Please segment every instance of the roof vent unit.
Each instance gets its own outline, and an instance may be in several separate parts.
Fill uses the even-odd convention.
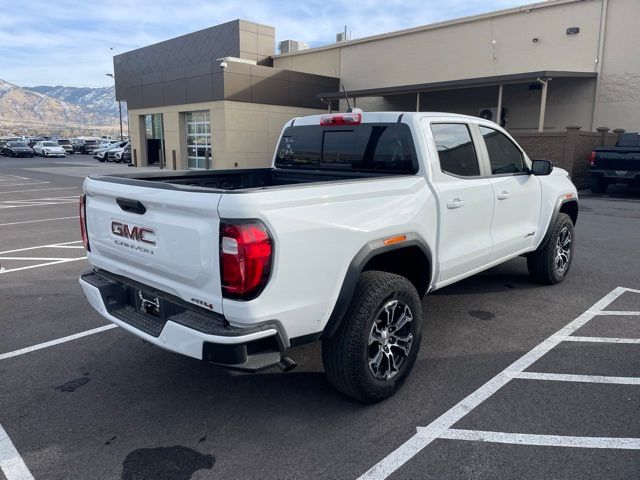
[[[292,53],[297,51],[309,49],[309,45],[305,42],[293,40],[284,40],[279,43],[279,48],[280,54]]]

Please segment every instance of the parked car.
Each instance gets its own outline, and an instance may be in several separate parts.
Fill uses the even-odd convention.
[[[47,141],[39,141],[34,145],[33,150],[36,154],[45,157],[57,156],[58,157],[64,157],[66,154],[64,148],[60,146],[57,142],[49,140]]]
[[[69,155],[73,154],[74,152],[73,146],[70,140],[66,139],[58,139],[57,141],[60,146],[64,149],[66,154]]]
[[[100,161],[100,162],[104,162],[108,160],[108,152],[112,150],[120,148],[125,146],[129,142],[123,141],[120,142],[110,143],[103,147],[96,149],[93,153],[93,157]]]
[[[640,185],[640,133],[625,133],[620,138],[614,147],[599,147],[594,149],[590,155],[590,183],[591,191],[598,194],[605,193],[609,185],[614,184]]]
[[[22,141],[8,141],[4,146],[0,152],[3,155],[13,157],[34,157],[35,154],[33,149],[29,147],[26,142]]]
[[[125,146],[123,146],[112,149],[109,150],[107,156],[107,161],[112,162],[118,163],[122,163],[124,160],[124,153],[125,147],[128,142],[125,142]]]
[[[74,151],[78,153],[85,154],[92,154],[94,150],[98,148],[98,142],[94,139],[76,139],[74,142]]]
[[[27,143],[27,145],[31,148],[33,148],[34,147],[36,143],[46,140],[44,137],[39,136],[37,137],[32,137],[28,138]]]
[[[126,142],[128,143],[125,145],[122,157],[123,162],[127,163],[131,163],[132,161],[131,148],[130,142]]]
[[[79,280],[89,303],[105,318],[156,346],[229,368],[251,371],[277,366],[287,371],[296,365],[287,355],[287,348],[322,339],[322,357],[328,379],[340,391],[360,401],[374,403],[392,395],[410,373],[420,349],[423,319],[421,301],[423,295],[524,254],[533,280],[547,284],[560,283],[569,272],[574,251],[574,226],[578,215],[577,192],[566,171],[544,160],[531,160],[506,131],[490,121],[465,115],[434,113],[352,112],[297,118],[286,123],[279,140],[272,169],[160,173],[137,173],[86,178],[80,204],[81,234],[92,269]]]

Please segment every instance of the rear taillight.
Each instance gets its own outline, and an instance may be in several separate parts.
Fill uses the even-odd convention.
[[[332,114],[322,115],[320,120],[320,124],[325,126],[338,125],[360,125],[362,118],[362,113],[342,113],[340,114]]]
[[[224,297],[246,300],[254,298],[263,290],[269,278],[272,263],[273,247],[273,241],[266,227],[257,219],[249,222],[229,223],[220,223],[220,268],[222,291]]]
[[[88,237],[86,219],[86,195],[81,195],[79,199],[79,212],[80,226],[83,245],[86,250],[90,252],[90,247]]]
[[[596,165],[596,152],[594,151],[593,150],[590,154],[589,159],[589,163],[591,167],[597,166]]]

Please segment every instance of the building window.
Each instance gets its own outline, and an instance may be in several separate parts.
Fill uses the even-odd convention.
[[[189,169],[205,169],[210,167],[207,163],[211,154],[211,131],[210,112],[206,109],[205,111],[187,112],[185,114],[187,161],[187,165]]]

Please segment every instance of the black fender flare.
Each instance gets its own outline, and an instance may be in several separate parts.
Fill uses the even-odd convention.
[[[538,247],[546,244],[551,236],[554,227],[559,213],[563,205],[570,203],[575,203],[577,211],[578,209],[578,202],[576,197],[574,196],[568,198],[562,197],[558,198],[556,204],[546,231],[544,236]]]
[[[345,276],[337,299],[335,303],[331,314],[319,338],[329,338],[336,332],[340,325],[348,308],[354,293],[361,274],[364,268],[371,259],[380,254],[410,247],[418,247],[426,257],[429,263],[430,269],[428,273],[427,286],[427,293],[430,289],[431,283],[434,277],[434,270],[435,266],[432,260],[432,253],[430,248],[424,239],[416,233],[407,233],[404,241],[388,245],[384,245],[384,239],[378,239],[369,242],[362,247],[352,260],[348,268]]]

